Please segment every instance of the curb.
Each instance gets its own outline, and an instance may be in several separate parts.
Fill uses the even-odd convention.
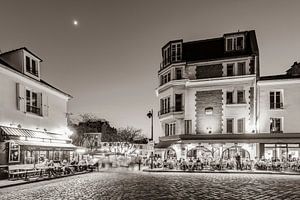
[[[92,173],[91,171],[87,171],[87,172],[80,173],[68,175],[66,175],[55,177],[49,178],[49,177],[41,179],[38,179],[30,181],[25,181],[24,179],[24,182],[15,183],[15,184],[4,185],[0,186],[0,189],[10,187],[22,185],[33,183],[45,181],[58,179],[74,176],[80,175],[88,173]]]
[[[274,175],[300,175],[300,173],[290,172],[274,172],[256,171],[221,171],[214,170],[206,171],[187,171],[173,170],[175,171],[167,170],[149,170],[145,169],[147,170],[143,170],[143,172],[148,172],[153,173],[157,172],[160,173],[164,172],[169,173],[205,173],[228,174],[257,174]]]

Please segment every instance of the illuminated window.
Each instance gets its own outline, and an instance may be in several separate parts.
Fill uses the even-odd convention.
[[[10,142],[9,145],[9,163],[18,162],[20,162],[20,146],[17,144],[13,142]]]
[[[270,132],[273,133],[281,133],[282,131],[282,118],[271,118],[270,121]]]

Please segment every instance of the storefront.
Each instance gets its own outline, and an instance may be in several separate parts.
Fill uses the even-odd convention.
[[[209,160],[233,160],[238,154],[244,160],[254,160],[262,158],[271,160],[276,158],[281,160],[284,159],[298,159],[300,155],[300,133],[284,133],[272,134],[262,133],[260,134],[223,134],[181,135],[177,135],[170,137],[163,137],[155,147],[155,152],[160,152],[164,151],[165,158],[169,157],[170,149],[173,149],[177,159],[195,159],[199,158]]]
[[[300,154],[300,148],[299,144],[261,144],[262,154],[263,155],[265,159],[269,159],[271,160],[276,158],[281,160],[284,159],[292,160],[294,159],[298,159]]]
[[[71,140],[67,138],[67,136],[63,135],[45,132],[39,131],[35,131],[24,129],[5,127],[0,126],[0,132],[1,140],[0,145],[3,150],[0,153],[0,164],[3,165],[26,164],[34,164],[43,162],[45,159],[52,160],[65,160],[70,161],[73,157],[76,146],[71,144]]]

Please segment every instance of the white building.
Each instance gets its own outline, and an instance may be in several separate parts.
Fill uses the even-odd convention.
[[[300,139],[300,128],[297,124],[295,116],[300,116],[295,110],[300,107],[299,101],[300,95],[296,83],[299,77],[295,76],[297,69],[290,70],[282,81],[279,76],[274,80],[269,77],[259,77],[259,53],[255,31],[245,31],[225,34],[222,37],[189,42],[184,42],[180,40],[171,41],[162,48],[162,55],[163,61],[158,72],[160,84],[156,91],[160,105],[159,117],[160,121],[160,141],[156,148],[156,152],[161,151],[163,157],[168,157],[176,155],[176,159],[207,155],[212,158],[230,159],[238,152],[242,157],[253,159],[257,156],[262,156],[266,153],[265,148],[270,143],[292,142],[294,147],[299,147]],[[280,90],[281,94],[292,93],[289,97],[284,97],[285,111],[270,110],[269,101],[269,90],[275,91],[273,95],[277,95],[276,91]],[[287,126],[283,133],[270,134],[270,120],[280,116],[282,126]],[[286,122],[285,118],[292,118]],[[292,109],[295,114],[290,114]]]
[[[0,54],[0,134],[1,148],[7,146],[9,151],[2,151],[1,154],[0,164],[20,164],[36,162],[45,158],[56,160],[54,159],[70,158],[70,153],[74,148],[67,136],[67,104],[71,96],[49,84],[41,79],[41,59],[26,48],[25,47]]]

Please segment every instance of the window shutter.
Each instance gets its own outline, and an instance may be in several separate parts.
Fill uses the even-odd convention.
[[[17,104],[17,109],[20,110],[20,111],[25,113],[26,111],[26,106],[25,91],[25,86],[19,83],[16,84],[17,96],[16,94],[17,100],[16,98]]]
[[[49,108],[48,101],[48,97],[46,93],[42,93],[42,114],[45,118],[46,117],[49,115]]]

